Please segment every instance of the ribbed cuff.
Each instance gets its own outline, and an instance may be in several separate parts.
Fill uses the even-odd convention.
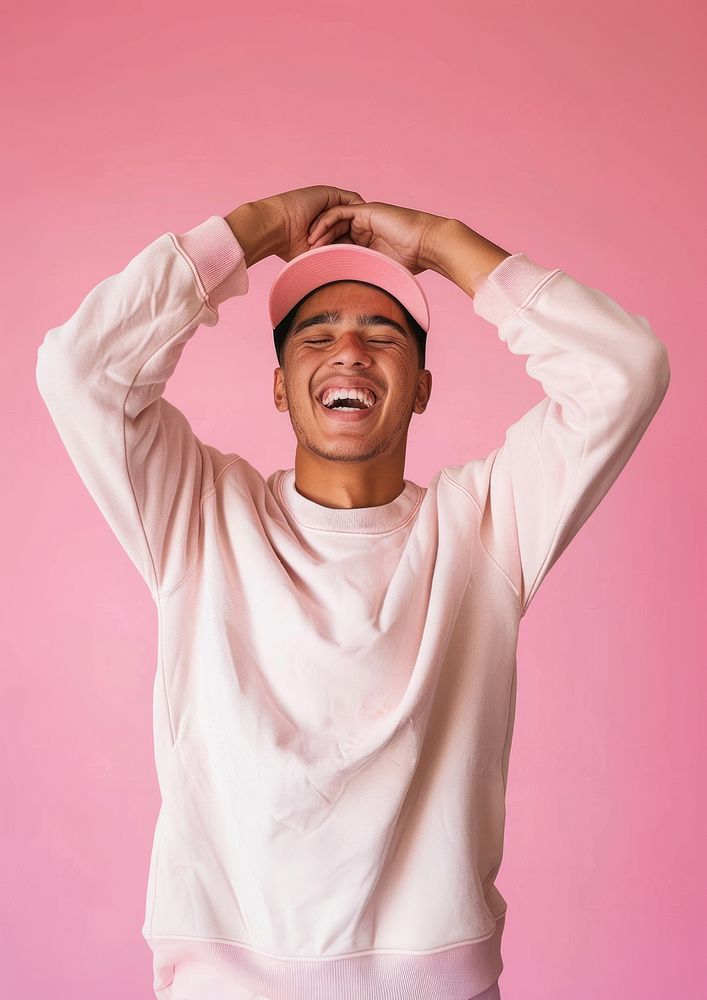
[[[559,268],[549,269],[535,263],[522,253],[517,253],[505,258],[480,283],[473,297],[473,306],[476,313],[491,323],[500,328],[504,322],[522,306],[526,304],[547,278],[561,271]]]
[[[197,226],[182,234],[175,235],[178,244],[195,266],[211,305],[216,307],[230,297],[247,293],[249,286],[249,277],[243,249],[225,218],[218,215],[212,215]]]

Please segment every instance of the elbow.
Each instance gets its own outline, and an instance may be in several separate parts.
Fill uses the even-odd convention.
[[[670,380],[670,366],[668,352],[666,344],[654,334],[644,365],[644,372],[654,392],[659,392],[662,398],[667,390]]]
[[[656,365],[657,375],[664,392],[666,391],[670,382],[670,366],[668,353],[666,345],[662,341],[658,341],[659,347],[657,352],[658,356]]]
[[[631,339],[633,356],[625,371],[627,389],[630,395],[638,396],[642,400],[657,397],[661,400],[666,393],[670,380],[670,364],[666,345],[656,334],[648,318],[641,315],[634,315],[636,336]]]
[[[37,358],[35,370],[35,380],[41,396],[46,399],[47,391],[50,387],[52,379],[55,375],[56,368],[51,359],[48,341],[49,333],[37,349]]]
[[[66,374],[67,370],[64,354],[56,348],[51,329],[38,347],[35,371],[35,379],[41,397],[46,401],[60,391],[68,391]]]
[[[639,370],[632,375],[630,398],[639,412],[648,412],[651,416],[656,412],[667,392],[670,380],[670,368],[667,347],[656,337],[649,346]]]
[[[48,363],[46,348],[46,338],[38,347],[36,364],[35,369],[35,380],[41,396],[45,398],[45,389],[48,379],[50,366]]]
[[[645,351],[641,366],[642,374],[653,382],[654,387],[667,389],[670,379],[670,367],[667,346],[656,334],[649,320],[644,316],[636,315],[635,318],[640,327],[642,339],[645,345]]]
[[[656,409],[661,403],[667,392],[670,381],[670,367],[667,349],[660,341],[660,355],[655,367],[655,403]]]

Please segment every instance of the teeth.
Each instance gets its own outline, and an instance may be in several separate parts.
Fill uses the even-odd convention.
[[[370,409],[374,404],[375,399],[372,393],[366,389],[337,388],[335,389],[327,389],[323,394],[321,400],[324,405],[331,408],[337,399],[357,399],[362,402]]]

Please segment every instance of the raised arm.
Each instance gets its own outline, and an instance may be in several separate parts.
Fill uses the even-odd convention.
[[[218,322],[220,304],[230,296],[248,293],[247,265],[241,245],[224,218],[215,215],[181,235],[166,232],[131,259],[121,271],[106,278],[91,290],[68,321],[48,331],[38,350],[36,378],[39,391],[78,474],[133,563],[147,583],[153,598],[177,585],[191,566],[197,538],[200,500],[230,458],[203,444],[194,434],[185,415],[161,396],[185,346],[200,325],[213,326]],[[248,243],[251,235],[241,225],[240,230]]]
[[[329,208],[313,224],[309,239],[311,246],[325,245],[346,227],[356,242],[388,254],[415,274],[431,268],[453,281],[473,299],[475,312],[498,328],[498,334],[512,353],[527,356],[526,371],[542,385],[546,397],[507,430],[504,443],[484,459],[442,469],[442,474],[465,493],[476,510],[482,544],[513,589],[522,618],[546,574],[611,487],[641,439],[667,391],[670,375],[667,350],[645,317],[629,313],[605,293],[582,284],[561,269],[545,269],[521,253],[512,254],[472,230],[462,222],[380,202]]]
[[[238,454],[223,454],[196,438],[185,415],[162,396],[187,342],[201,325],[216,326],[220,306],[227,298],[248,293],[248,267],[272,253],[286,260],[307,249],[306,230],[316,214],[333,204],[362,200],[357,193],[318,184],[242,205],[224,217],[214,215],[181,235],[165,233],[131,259],[123,270],[104,279],[90,291],[74,314],[63,324],[48,331],[38,349],[36,372],[37,386],[79,476],[147,584],[154,599],[177,587],[194,566],[198,553],[201,499],[212,489],[220,473],[240,460]]]
[[[630,314],[604,292],[584,285],[561,269],[545,269],[521,253],[502,256],[494,266],[485,240],[458,220],[449,220],[434,243],[437,255],[432,265],[472,296],[476,313],[498,328],[499,337],[512,353],[526,356],[526,372],[541,384],[546,397],[507,429],[504,443],[484,459],[445,469],[445,474],[469,495],[479,512],[482,543],[515,590],[522,617],[547,573],[607,493],[635,449],[666,394],[670,376],[667,349],[644,316]]]

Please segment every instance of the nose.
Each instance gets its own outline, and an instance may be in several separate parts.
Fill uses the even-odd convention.
[[[349,366],[368,366],[371,361],[371,356],[360,334],[355,329],[342,334],[337,343],[331,356],[331,363]]]

